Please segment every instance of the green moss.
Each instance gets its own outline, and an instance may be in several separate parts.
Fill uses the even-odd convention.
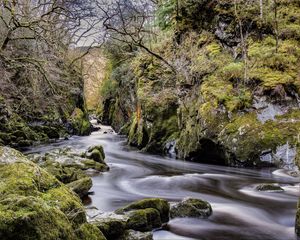
[[[127,228],[139,231],[143,231],[143,232],[147,231],[151,231],[152,229],[160,227],[162,225],[160,217],[160,214],[158,210],[151,208],[147,208],[145,209],[139,210],[135,210],[128,213],[129,218],[127,222]]]
[[[99,163],[93,160],[89,159],[84,159],[86,160],[82,160],[81,163],[85,165],[80,167],[84,170],[90,169],[94,169],[101,172],[108,171],[109,169],[109,167],[105,164]]]
[[[119,219],[113,218],[109,218],[108,216],[108,218],[94,221],[96,222],[91,223],[96,226],[105,236],[108,240],[112,240],[116,239],[124,233],[126,228],[126,221]]]
[[[169,204],[166,200],[157,198],[152,198],[148,199],[144,199],[133,203],[128,205],[121,209],[117,209],[116,213],[120,213],[129,211],[133,210],[142,209],[152,208],[157,210],[160,214],[161,219],[163,222],[167,222],[169,218],[169,208],[170,208]]]
[[[82,135],[89,135],[91,131],[91,125],[86,115],[81,109],[77,108],[76,107],[71,117],[71,121],[74,129],[75,130],[75,134]]]
[[[259,156],[261,152],[266,150],[271,149],[275,151],[277,146],[284,145],[287,141],[292,145],[296,145],[299,132],[300,123],[291,121],[292,122],[284,121],[268,121],[264,123],[259,122],[256,117],[255,113],[251,113],[237,116],[229,123],[221,133],[219,137],[223,144],[227,147],[229,151],[232,151],[238,160],[242,162],[249,161],[254,161],[254,163],[259,161]],[[279,118],[283,119],[288,116],[283,115]]]
[[[51,189],[44,194],[43,194],[42,198],[50,205],[59,209],[67,216],[69,220],[74,226],[77,226],[87,221],[86,220],[85,211],[81,203],[79,198],[73,194],[71,190],[64,186],[60,186],[62,187]]]
[[[189,199],[184,199],[183,201],[178,203],[171,208],[170,212],[170,216],[171,218],[182,217],[206,218],[207,218],[212,214],[212,210],[211,205],[207,202],[200,199],[188,198]]]
[[[87,195],[89,191],[92,187],[92,179],[90,177],[86,177],[72,182],[66,185],[71,189],[71,190],[75,192],[78,196],[82,198],[83,197]]]
[[[104,149],[102,145],[95,145],[97,146],[93,146],[89,147],[88,152],[91,152],[96,149],[97,150],[99,151],[101,155],[101,159],[104,160],[105,158],[105,154]]]
[[[81,224],[86,223],[86,218],[84,209],[79,198],[70,190],[53,176],[30,161],[23,155],[15,150],[8,148],[0,148],[0,238],[7,239],[26,239],[24,240],[43,239],[55,240],[57,239],[76,240],[75,231]]]
[[[95,226],[91,224],[87,223],[84,224],[83,223],[77,231],[76,230],[76,234],[78,238],[78,239],[83,240],[106,240],[106,239],[102,232]]]
[[[74,232],[71,225],[65,215],[61,211],[54,207],[48,205],[38,197],[14,195],[5,195],[5,199],[1,200],[0,209],[0,235],[1,239],[6,239],[10,240],[15,239],[33,240],[40,239],[47,239],[51,240],[62,239],[70,240],[75,239]]]

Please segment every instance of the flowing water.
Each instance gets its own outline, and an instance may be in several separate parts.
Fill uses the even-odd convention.
[[[300,179],[290,177],[282,170],[271,169],[257,170],[226,167],[187,162],[165,157],[147,154],[139,152],[126,146],[126,139],[110,132],[104,135],[103,131],[110,131],[102,126],[102,130],[86,137],[74,137],[69,140],[33,148],[27,152],[43,152],[62,147],[69,146],[79,151],[85,151],[90,145],[103,144],[106,154],[106,160],[110,168],[109,172],[93,176],[93,193],[85,204],[96,207],[103,212],[112,211],[129,203],[143,198],[154,197],[164,198],[172,202],[177,202],[186,197],[192,197],[204,199],[211,203],[213,210],[213,215],[207,219],[184,218],[170,220],[166,230],[158,230],[154,232],[154,239],[160,240],[187,239],[222,240],[295,240],[294,227],[297,200],[300,195],[299,186]],[[256,192],[254,188],[261,183],[279,183],[285,189],[283,193]]]

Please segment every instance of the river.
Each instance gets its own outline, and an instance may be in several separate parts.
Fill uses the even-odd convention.
[[[297,239],[294,233],[294,225],[297,201],[300,195],[299,186],[299,179],[290,177],[282,170],[268,169],[263,170],[234,168],[188,162],[160,156],[152,155],[140,152],[126,145],[126,138],[109,132],[109,127],[102,127],[102,130],[85,137],[73,137],[68,140],[32,148],[26,153],[44,152],[58,148],[69,146],[79,151],[86,150],[89,146],[100,144],[104,146],[107,164],[111,167],[109,172],[93,176],[93,193],[84,203],[88,206],[95,206],[102,212],[112,211],[129,203],[143,198],[154,197],[164,198],[172,202],[177,202],[186,197],[200,198],[211,203],[214,213],[207,220],[189,218],[175,219],[171,220],[168,225],[168,230],[160,230],[154,231],[154,240],[198,239],[205,240],[293,240]],[[261,183],[279,183],[286,190],[281,193],[256,192],[254,187]]]

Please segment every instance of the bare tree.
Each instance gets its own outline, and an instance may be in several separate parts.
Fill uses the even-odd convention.
[[[123,0],[114,0],[109,3],[106,1],[97,1],[97,6],[101,14],[104,29],[107,33],[106,36],[112,39],[126,44],[131,47],[137,47],[143,50],[154,57],[161,61],[167,66],[175,73],[176,73],[174,66],[170,63],[163,57],[159,54],[154,51],[148,46],[149,40],[156,33],[152,30],[152,26],[154,23],[154,14],[155,6],[153,1],[147,1],[141,0],[137,1]]]

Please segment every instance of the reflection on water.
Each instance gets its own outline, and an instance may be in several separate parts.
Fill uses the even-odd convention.
[[[213,214],[208,220],[188,219],[174,219],[169,222],[166,230],[154,231],[154,239],[169,240],[186,239],[221,240],[295,240],[294,225],[297,201],[299,196],[299,179],[286,176],[283,171],[271,169],[258,170],[233,168],[193,163],[142,153],[126,147],[126,139],[115,134],[102,134],[108,129],[103,127],[102,132],[97,132],[87,137],[75,137],[70,140],[34,148],[27,152],[42,152],[61,147],[69,146],[81,152],[92,145],[99,144],[103,145],[107,156],[106,160],[111,168],[110,172],[104,173],[93,177],[93,194],[84,202],[88,205],[96,207],[103,212],[112,211],[130,202],[147,197],[161,197],[173,202],[179,201],[188,196],[204,199],[211,203],[213,208]],[[253,189],[258,183],[280,183],[286,192],[280,193],[269,193],[257,192]]]

